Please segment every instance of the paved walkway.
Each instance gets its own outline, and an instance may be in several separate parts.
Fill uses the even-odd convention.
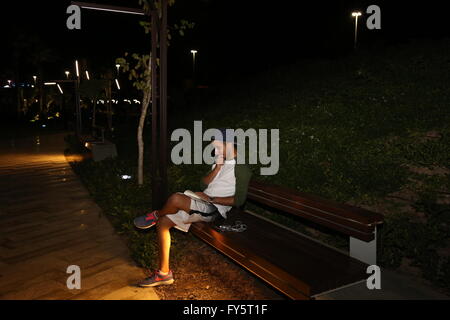
[[[112,226],[92,199],[67,162],[63,153],[65,148],[64,133],[14,140],[0,140],[0,299],[159,299],[154,290],[135,287],[135,283],[144,276],[143,271],[134,264],[123,241],[115,234]],[[68,265],[78,265],[81,270],[81,289],[68,289],[66,283],[70,274],[66,273]]]

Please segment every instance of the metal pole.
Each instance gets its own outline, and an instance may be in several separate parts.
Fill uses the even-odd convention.
[[[196,54],[194,51],[193,56],[193,80],[195,84],[195,54]]]
[[[107,91],[108,107],[108,113],[107,118],[109,133],[112,137],[112,130],[113,132],[112,123],[112,81],[113,81],[111,77],[108,82],[109,84],[108,93]],[[112,73],[111,76],[112,78]]]
[[[81,112],[80,99],[79,88],[80,82],[79,77],[75,82],[75,92],[76,98],[75,96],[76,102],[76,133],[78,138],[81,138],[82,125]]]
[[[160,33],[160,127],[160,164],[161,190],[161,198],[165,200],[167,196],[167,0],[162,0],[161,6],[162,14]]]
[[[354,43],[354,47],[356,50],[357,42],[357,28],[358,20],[358,16],[356,16],[355,19],[356,19],[355,22],[355,34]]]
[[[152,195],[152,199],[153,207],[160,207],[161,203],[160,190],[160,183],[158,175],[158,151],[159,147],[158,124],[158,105],[157,92],[158,88],[157,83],[158,79],[157,74],[157,67],[156,63],[157,55],[158,33],[158,23],[157,25],[158,14],[155,8],[152,8],[151,13],[151,69],[152,77],[151,88],[152,92],[151,95],[152,111],[151,118],[152,116],[151,157],[151,173]]]

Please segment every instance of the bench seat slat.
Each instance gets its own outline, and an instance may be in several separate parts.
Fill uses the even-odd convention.
[[[249,227],[244,233],[219,233],[211,228],[205,223],[202,227],[205,233],[209,228],[210,236],[214,238],[215,246],[228,246],[241,253],[242,256],[237,255],[234,260],[241,264],[245,264],[246,260],[257,261],[269,270],[283,270],[285,274],[280,276],[287,286],[292,282],[292,278],[301,280],[302,285],[297,282],[296,286],[304,295],[309,296],[337,288],[367,278],[366,269],[367,265],[342,253],[322,245],[314,241],[241,211],[235,210],[226,222],[230,223],[234,220],[241,220]],[[200,224],[192,224],[194,231]]]
[[[294,277],[282,269],[278,268],[261,258],[253,254],[244,248],[236,248],[227,239],[223,234],[211,228],[208,223],[198,222],[191,225],[191,232],[204,241],[239,264],[246,269],[272,286],[285,294],[292,299],[301,300],[310,299],[309,292],[309,286],[301,280]]]

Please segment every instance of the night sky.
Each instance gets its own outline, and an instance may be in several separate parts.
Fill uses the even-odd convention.
[[[353,10],[365,11],[369,4],[378,4],[381,9],[382,30],[366,30],[364,15],[360,21],[358,40],[361,46],[380,47],[405,42],[414,37],[437,38],[448,36],[450,28],[443,1],[412,2],[408,1],[361,1],[295,1],[177,0],[169,10],[169,25],[184,19],[197,23],[195,29],[188,31],[184,37],[175,36],[169,48],[169,83],[175,86],[192,74],[192,56],[189,49],[197,48],[197,72],[200,82],[211,83],[230,80],[237,76],[255,73],[278,65],[287,64],[302,58],[333,58],[352,53],[354,20],[350,15]],[[150,45],[150,36],[145,34],[138,22],[142,17],[129,15],[82,10],[82,31],[66,29],[66,9],[70,2],[65,0],[17,1],[8,4],[2,4],[0,21],[2,33],[2,45],[0,65],[0,80],[4,81],[17,73],[22,80],[27,79],[37,72],[29,62],[37,50],[35,46],[50,49],[50,61],[42,66],[46,79],[63,78],[65,69],[73,69],[73,59],[84,59],[93,74],[115,64],[115,58],[122,56],[124,52],[148,52]],[[138,0],[97,0],[91,2],[138,7]],[[37,44],[21,49],[14,49],[27,39],[34,38]]]

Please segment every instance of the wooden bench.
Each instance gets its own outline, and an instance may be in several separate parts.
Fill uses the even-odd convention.
[[[247,230],[241,233],[231,232],[220,232],[210,223],[200,222],[192,224],[191,231],[197,236],[290,298],[295,299],[311,299],[319,295],[359,282],[364,281],[368,278],[367,269],[368,265],[376,264],[376,227],[383,222],[383,215],[345,204],[341,204],[315,196],[283,187],[251,180],[249,187],[247,200],[270,209],[287,213],[349,236],[350,240],[350,253],[329,246],[290,228],[274,222],[250,211],[233,207],[224,223],[229,225],[238,219],[247,225]]]

